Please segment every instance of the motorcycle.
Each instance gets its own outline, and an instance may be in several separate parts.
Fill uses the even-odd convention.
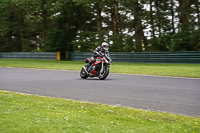
[[[95,62],[91,65],[89,67],[89,64],[82,67],[80,74],[80,77],[83,79],[87,79],[89,77],[97,77],[101,80],[107,79],[105,78],[108,76],[109,72],[109,64],[110,66],[112,61],[111,58],[107,56],[104,54],[103,54],[99,56],[95,59]],[[85,62],[88,63],[90,62],[90,58],[87,58]]]

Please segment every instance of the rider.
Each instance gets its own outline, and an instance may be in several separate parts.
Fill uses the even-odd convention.
[[[95,62],[95,60],[98,56],[102,56],[102,54],[104,54],[109,57],[110,55],[109,54],[109,50],[108,52],[109,48],[109,44],[105,42],[103,42],[101,48],[99,45],[93,52],[93,54],[91,58],[90,59],[89,66],[91,66],[91,64]]]

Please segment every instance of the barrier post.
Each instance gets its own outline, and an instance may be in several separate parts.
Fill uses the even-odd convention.
[[[60,52],[57,52],[57,60],[60,61],[61,59]]]

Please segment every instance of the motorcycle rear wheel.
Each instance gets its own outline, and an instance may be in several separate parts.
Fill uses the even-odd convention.
[[[109,67],[108,66],[104,68],[106,69],[103,71],[104,72],[99,74],[99,79],[102,80],[106,79],[109,73]]]
[[[84,68],[82,67],[80,74],[80,77],[83,79],[87,79],[88,78],[87,73],[86,73]]]

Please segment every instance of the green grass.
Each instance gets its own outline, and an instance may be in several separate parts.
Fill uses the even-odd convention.
[[[69,100],[57,98],[45,97],[5,91],[0,91],[0,133],[33,133],[37,132],[48,133],[104,133],[150,133],[152,132],[157,133],[185,133],[199,133],[200,129],[200,118],[184,116],[173,114],[150,111],[146,111],[124,107],[112,106],[94,103],[85,103],[87,102]]]
[[[200,64],[161,64],[143,63],[113,63],[110,68],[110,72],[113,73],[123,73],[132,74],[151,75],[166,76],[181,77],[200,78]],[[40,60],[36,60],[10,59],[0,59],[0,67],[12,67],[29,68],[48,69],[68,70],[80,71],[81,67],[86,64],[86,63],[78,61],[56,61]]]

